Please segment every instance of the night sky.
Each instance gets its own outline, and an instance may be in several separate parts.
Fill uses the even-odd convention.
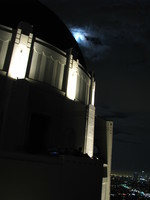
[[[78,40],[78,42],[84,56],[88,71],[95,71],[96,89],[96,98],[95,102],[96,106],[96,114],[107,120],[112,120],[114,124],[113,146],[112,153],[112,172],[119,171],[131,172],[136,171],[141,171],[150,172],[150,155],[149,157],[150,149],[149,141],[150,143],[150,5],[149,1],[143,0],[78,0],[74,1],[66,0],[57,0],[53,1],[47,0],[40,0],[45,4],[63,21]]]

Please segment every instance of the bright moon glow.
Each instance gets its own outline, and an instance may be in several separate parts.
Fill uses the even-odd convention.
[[[74,34],[73,34],[75,39],[77,39],[75,40],[79,42],[80,40],[84,40],[84,36],[79,32],[74,32]]]
[[[74,28],[70,29],[76,41],[79,43],[85,42],[85,35],[82,29],[77,28]]]

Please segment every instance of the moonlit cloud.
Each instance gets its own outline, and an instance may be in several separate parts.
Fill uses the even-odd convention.
[[[111,49],[109,45],[105,45],[104,41],[103,43],[104,36],[103,32],[100,33],[100,30],[97,30],[95,26],[94,28],[90,26],[86,27],[75,27],[70,25],[69,28],[72,34],[76,40],[83,52],[84,56],[94,61],[97,61],[102,59],[106,57],[109,53]]]
[[[83,29],[79,28],[70,28],[70,30],[74,37],[77,42],[83,44],[81,43],[86,44],[86,34]]]

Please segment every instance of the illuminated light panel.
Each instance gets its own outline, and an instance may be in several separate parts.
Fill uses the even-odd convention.
[[[94,107],[95,97],[95,89],[96,88],[92,89],[92,98],[91,103]]]
[[[14,49],[10,65],[8,75],[13,78],[20,78],[20,79],[25,77],[26,70],[27,66],[29,51],[29,50],[25,45],[19,44],[14,47]]]
[[[92,78],[91,83],[91,93],[90,104],[94,106],[95,102],[95,83],[94,78]]]
[[[67,88],[67,97],[72,100],[74,100],[76,95],[76,91],[77,79],[77,74],[75,69],[69,69],[68,83]]]

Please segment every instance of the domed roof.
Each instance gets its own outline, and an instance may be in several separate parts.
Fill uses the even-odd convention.
[[[78,44],[71,33],[67,27],[57,15],[47,7],[43,4],[37,0],[2,0],[0,3],[1,7],[0,18],[0,24],[16,29],[18,25],[21,21],[29,23],[29,24],[33,25],[33,32],[34,36],[39,38],[51,44],[64,51],[70,48],[72,48],[75,50],[76,54],[75,56],[79,59],[80,63],[86,68],[85,62],[81,51],[78,45]]]

